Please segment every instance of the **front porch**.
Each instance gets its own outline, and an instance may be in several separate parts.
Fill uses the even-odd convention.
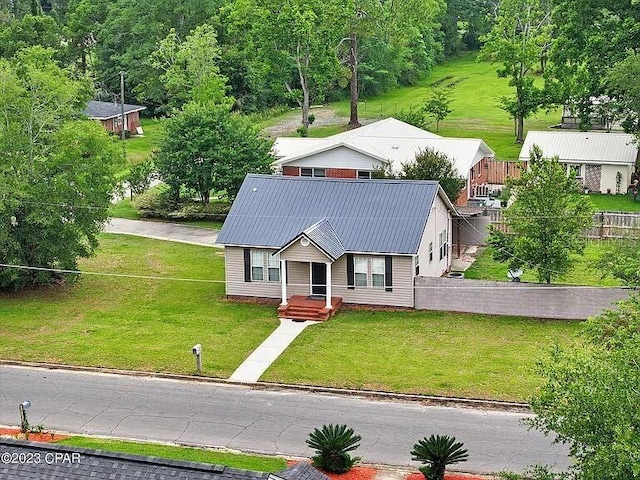
[[[287,304],[281,304],[278,308],[278,316],[281,318],[289,318],[295,320],[304,320],[325,321],[333,316],[342,304],[342,297],[331,297],[330,303],[322,296],[313,296],[293,295],[287,299]]]

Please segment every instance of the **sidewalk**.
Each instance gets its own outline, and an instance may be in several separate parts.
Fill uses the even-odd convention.
[[[279,327],[255,350],[251,354],[235,371],[228,380],[239,382],[248,383],[257,382],[262,375],[268,368],[306,327],[320,322],[309,321],[297,322],[290,319],[280,318],[281,323]]]

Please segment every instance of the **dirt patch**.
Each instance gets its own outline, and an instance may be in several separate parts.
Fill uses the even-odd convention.
[[[294,109],[291,113],[286,115],[276,124],[268,127],[262,131],[271,138],[275,138],[281,136],[287,136],[295,133],[297,128],[301,125],[301,113],[299,109]],[[310,110],[310,114],[315,115],[315,120],[310,128],[338,125],[346,126],[349,122],[349,118],[344,116],[339,115],[336,111],[328,107],[317,107]],[[361,124],[367,124],[376,120],[366,119],[360,118]]]
[[[68,438],[68,435],[63,435],[58,433],[46,431],[26,434],[21,432],[19,428],[0,428],[0,437],[8,437],[20,440],[24,440],[47,443],[56,442]]]

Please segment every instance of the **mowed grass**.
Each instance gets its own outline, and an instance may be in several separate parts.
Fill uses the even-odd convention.
[[[602,277],[602,273],[593,265],[603,253],[612,245],[610,241],[593,241],[588,243],[583,254],[575,256],[576,262],[575,268],[569,272],[565,278],[553,281],[559,283],[572,285],[615,286],[622,285],[617,279],[610,277]],[[492,247],[488,247],[477,256],[475,261],[465,273],[465,278],[502,281],[510,281],[507,277],[508,265],[494,260]],[[524,268],[524,273],[521,278],[523,282],[537,282],[537,276],[534,270]]]
[[[139,214],[133,207],[130,199],[124,199],[120,201],[111,205],[109,209],[109,214],[111,217],[129,219],[135,220],[141,218]]]
[[[0,294],[0,358],[6,359],[188,374],[195,373],[195,363],[190,348],[197,343],[203,344],[203,367],[205,376],[228,377],[242,362],[278,325],[275,307],[234,303],[224,300],[224,263],[222,250],[128,236],[103,234],[100,238],[101,244],[96,257],[80,262],[83,271],[219,281],[212,283],[85,275],[75,284]]]
[[[132,165],[143,162],[151,157],[153,151],[157,146],[163,132],[163,120],[157,119],[141,118],[141,124],[144,132],[144,136],[138,137],[137,136],[127,139],[125,144],[128,163]]]
[[[582,325],[578,322],[547,321],[518,317],[506,317],[438,312],[395,312],[341,311],[328,322],[308,327],[270,368],[261,379],[269,381],[463,397],[524,401],[533,395],[541,381],[532,368],[542,349],[555,341],[561,344],[571,343]]]
[[[232,453],[201,448],[173,446],[154,443],[124,441],[78,436],[73,436],[55,443],[64,445],[137,455],[158,457],[176,460],[222,465],[234,468],[265,472],[275,473],[286,468],[286,461],[282,458]]]
[[[429,76],[422,80],[415,86],[396,88],[380,95],[361,101],[359,115],[364,118],[385,118],[396,115],[402,111],[422,107],[424,101],[436,87],[448,89],[452,95],[451,114],[440,123],[439,134],[448,137],[482,138],[496,153],[497,158],[503,160],[517,160],[520,150],[520,145],[515,144],[514,124],[506,112],[498,107],[499,97],[513,95],[514,89],[508,85],[508,80],[497,77],[496,71],[499,65],[476,61],[476,54],[467,54],[434,67]],[[558,108],[548,112],[542,111],[525,121],[525,130],[543,130],[560,122],[562,111]],[[349,117],[349,101],[345,100],[330,105],[340,114]],[[542,79],[538,77],[536,81],[542,84]],[[432,127],[435,131],[435,120]]]
[[[219,283],[85,275],[75,284],[0,294],[0,359],[6,359],[186,374],[195,374],[195,367],[191,347],[198,342],[203,345],[204,376],[228,377],[278,325],[275,305],[265,306],[227,301],[224,297],[224,263],[222,250],[127,236],[103,234],[97,257],[81,262],[84,272],[108,272],[180,279],[213,280]],[[532,368],[542,348],[554,342],[568,343],[581,326],[578,322],[544,321],[529,318],[418,311],[378,312],[344,310],[328,322],[310,327],[302,333],[261,379],[282,382],[493,399],[526,400],[540,382]]]
[[[588,194],[593,204],[596,211],[627,212],[640,212],[640,201],[634,201],[632,195],[625,195]]]

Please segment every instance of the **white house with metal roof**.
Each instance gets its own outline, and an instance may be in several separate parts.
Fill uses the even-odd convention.
[[[474,184],[489,181],[481,175],[488,169],[488,165],[495,157],[495,153],[481,139],[463,138],[445,138],[393,118],[389,118],[323,139],[311,138],[296,138],[280,137],[276,139],[272,151],[277,159],[272,165],[278,173],[289,176],[325,177],[370,179],[373,172],[389,162],[393,171],[397,173],[402,169],[402,165],[414,161],[417,153],[426,149],[431,149],[446,155],[453,163],[458,173],[467,180],[467,185],[461,194],[460,199],[451,199],[459,205],[465,205],[467,200],[474,195]]]
[[[369,180],[262,175],[247,175],[216,242],[225,246],[226,294],[233,297],[275,298],[280,300],[280,315],[288,318],[327,319],[343,303],[414,307],[414,280],[416,276],[442,276],[450,267],[453,206],[438,183],[433,181]]]
[[[545,158],[558,156],[561,164],[565,165],[568,174],[574,174],[583,187],[590,192],[611,193],[626,193],[638,156],[638,148],[633,142],[633,135],[620,133],[585,132],[545,131],[529,131],[526,137],[519,156],[520,160],[528,161],[531,148],[535,145],[540,147]]]

